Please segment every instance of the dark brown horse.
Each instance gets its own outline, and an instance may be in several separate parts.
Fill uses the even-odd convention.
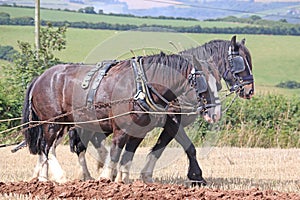
[[[217,79],[222,77],[225,81],[229,91],[238,93],[241,98],[250,99],[254,94],[254,82],[252,72],[252,64],[251,55],[245,44],[245,38],[240,42],[236,42],[236,36],[233,36],[230,41],[224,40],[214,40],[197,47],[183,51],[179,54],[192,56],[198,60],[211,61],[215,64],[208,65],[213,68],[209,69],[211,72]],[[147,158],[147,161],[141,173],[141,178],[147,182],[152,182],[152,176],[156,161],[159,159],[164,149],[172,139],[167,137],[168,129],[164,129],[160,136],[159,141],[152,149]],[[190,155],[196,156],[196,151],[191,141],[187,138],[183,128],[181,126],[175,138],[183,146],[186,151],[190,151]],[[196,169],[194,170],[189,170],[188,177],[192,180],[200,181],[205,183],[201,175],[201,171],[197,167],[193,167],[194,163],[191,163],[191,158],[189,164],[190,165],[189,169]],[[185,125],[193,122],[194,119],[188,118]],[[218,85],[218,91],[222,88]],[[183,115],[181,120],[185,120]],[[217,116],[218,120],[221,116]],[[195,66],[201,66],[200,64]]]
[[[94,66],[70,64],[53,66],[32,82],[27,91],[23,111],[23,123],[32,122],[37,124],[26,125],[24,131],[25,139],[31,153],[39,155],[38,163],[33,174],[41,180],[47,180],[49,164],[56,180],[61,179],[64,175],[55,156],[55,148],[66,131],[75,123],[80,124],[85,129],[95,130],[107,134],[113,133],[112,145],[110,154],[112,162],[117,162],[121,151],[129,136],[141,138],[155,127],[174,121],[167,114],[159,115],[152,115],[144,111],[152,110],[179,112],[182,105],[194,111],[202,111],[203,105],[202,99],[203,85],[207,85],[203,80],[203,75],[195,69],[193,64],[181,56],[160,54],[141,58],[139,62],[128,60],[115,63],[104,72],[100,70],[101,78],[94,80],[92,84],[84,88],[81,84],[87,74],[93,71]],[[178,106],[177,97],[184,95],[184,104]],[[81,124],[89,122],[85,127]],[[138,63],[143,66],[137,68]]]
[[[250,52],[245,46],[245,39],[240,43],[237,42],[234,35],[230,41],[220,40],[213,40],[201,46],[187,50],[180,53],[186,55],[193,55],[201,64],[199,63],[195,66],[202,67],[206,65],[211,74],[213,74],[217,80],[223,78],[225,80],[230,92],[237,92],[240,96],[240,97],[249,99],[254,93],[254,88],[252,72],[252,64]],[[177,120],[178,124],[171,122],[166,124],[162,133],[156,145],[152,149],[151,153],[148,155],[146,164],[142,171],[141,176],[142,179],[147,182],[151,182],[154,167],[156,162],[162,153],[167,144],[174,138],[184,147],[189,159],[189,168],[188,177],[192,180],[197,181],[201,184],[205,184],[205,181],[202,177],[202,173],[196,159],[196,150],[192,143],[184,131],[183,127],[191,123],[195,120],[195,116],[177,115]],[[125,148],[125,152],[120,162],[121,165],[118,170],[119,172],[117,179],[125,181],[124,177],[128,177],[130,162],[138,145],[143,139],[131,137],[127,143]],[[219,82],[218,82],[217,86],[219,91],[222,87]],[[208,64],[210,65],[204,64],[209,60],[214,63]],[[110,169],[115,168],[112,163],[108,168]],[[215,120],[220,119],[220,115],[215,116]],[[112,178],[112,170],[107,177]],[[198,70],[206,70],[202,68]]]

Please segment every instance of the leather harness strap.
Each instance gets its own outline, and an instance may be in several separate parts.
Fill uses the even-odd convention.
[[[87,105],[90,109],[92,107],[95,95],[98,88],[103,78],[109,70],[113,65],[117,64],[117,61],[113,60],[109,61],[105,61],[98,63],[97,64],[95,68],[91,69],[85,77],[81,85],[83,89],[87,89],[89,87],[90,83],[92,84],[90,88],[89,89],[87,97]],[[97,75],[92,82],[91,81],[97,72],[99,73]]]
[[[142,59],[143,58],[139,57],[137,58],[133,58],[132,61],[132,65],[134,73],[136,78],[135,77],[137,88],[137,92],[135,96],[134,95],[134,100],[136,100],[144,110],[149,111],[150,109],[154,111],[166,111],[171,103],[156,91],[147,81],[142,64]],[[166,105],[164,108],[159,106],[154,101],[151,95],[149,90],[150,90],[162,100]]]

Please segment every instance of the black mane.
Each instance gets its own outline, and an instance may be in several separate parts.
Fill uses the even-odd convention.
[[[160,54],[152,55],[143,57],[143,65],[147,65],[151,66],[154,65],[154,66],[159,64],[167,67],[172,67],[172,68],[187,74],[191,67],[193,66],[191,62],[182,55],[176,54],[165,54],[164,52],[160,52]]]
[[[185,50],[179,53],[181,54],[194,55],[197,59],[202,60],[210,60],[215,63],[220,74],[222,74],[225,72],[227,64],[228,50],[230,45],[230,41],[226,40],[212,40],[200,46]]]

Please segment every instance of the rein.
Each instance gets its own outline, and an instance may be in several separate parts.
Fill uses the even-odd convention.
[[[229,104],[222,112],[222,114],[226,113],[226,111],[230,108],[237,98],[238,97],[238,93],[236,93],[236,94],[233,98]],[[228,94],[226,94],[224,99],[228,97],[230,95],[234,93],[235,92],[231,92]]]

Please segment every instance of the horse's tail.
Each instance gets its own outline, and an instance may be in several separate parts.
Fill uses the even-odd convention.
[[[22,120],[23,128],[24,129],[23,133],[25,137],[25,140],[31,154],[39,154],[41,151],[41,140],[43,136],[43,131],[42,126],[37,126],[29,128],[29,122],[32,121],[39,121],[39,119],[37,115],[33,109],[32,108],[32,102],[31,100],[32,96],[31,92],[35,83],[37,79],[36,77],[30,84],[27,89],[25,98],[23,106],[22,116]]]

